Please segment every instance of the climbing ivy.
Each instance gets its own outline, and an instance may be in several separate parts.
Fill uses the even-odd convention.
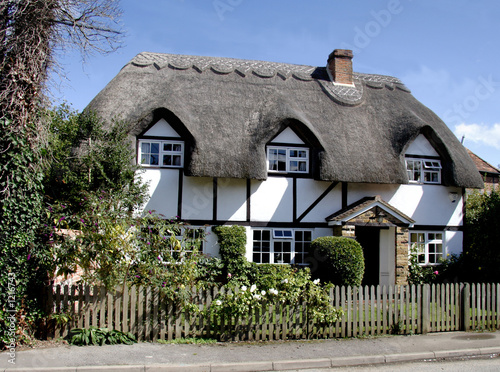
[[[7,336],[10,323],[15,323],[16,340],[29,338],[31,336],[30,325],[41,313],[40,297],[32,295],[39,292],[46,278],[45,269],[48,261],[45,247],[37,243],[37,229],[40,223],[43,197],[43,175],[40,165],[40,153],[28,143],[27,139],[33,129],[28,126],[16,131],[11,130],[14,125],[11,120],[4,117],[0,121],[0,163],[1,167],[0,180],[0,302],[0,344],[7,344],[12,338]],[[7,316],[15,313],[16,321],[7,322]],[[21,317],[26,312],[27,317]]]

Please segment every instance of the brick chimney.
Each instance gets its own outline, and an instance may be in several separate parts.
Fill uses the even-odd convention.
[[[330,76],[334,83],[341,84],[349,85],[353,85],[353,76],[352,61],[353,55],[352,50],[340,49],[335,49],[328,57],[327,65],[327,69]]]

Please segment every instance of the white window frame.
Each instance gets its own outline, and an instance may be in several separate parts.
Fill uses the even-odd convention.
[[[261,264],[295,264],[301,266],[306,266],[305,257],[307,256],[308,248],[313,239],[312,230],[308,229],[282,229],[278,228],[274,229],[262,228],[264,229],[252,229],[252,239],[253,243],[252,250],[252,261]],[[278,252],[275,252],[275,245],[283,244],[290,245],[290,258],[289,262],[285,262],[285,260],[279,260]],[[260,239],[256,240],[255,237],[255,232],[260,232]],[[270,239],[264,239],[264,231],[269,238]],[[263,247],[267,247],[268,252],[264,251]],[[309,235],[309,239],[305,239],[305,235]],[[267,254],[268,260],[263,259]],[[300,246],[300,251],[296,248]],[[301,240],[299,238],[301,234]]]
[[[194,251],[193,246],[187,246],[187,239],[185,239],[185,235],[188,231],[195,235],[202,232],[200,231],[205,229],[202,227],[191,227],[187,228],[183,228],[179,231],[180,235],[176,234],[174,235],[175,239],[179,241],[182,249],[181,251],[177,251],[174,246],[170,245],[168,250],[170,255],[175,259],[176,259],[175,264],[183,263],[186,256],[190,256]],[[202,239],[198,248],[197,246],[197,253],[204,254],[205,245]],[[173,236],[165,236],[165,239],[169,239]],[[166,264],[171,264],[171,262],[163,262]],[[163,260],[160,255],[161,260]]]
[[[445,258],[445,233],[442,231],[409,231],[409,251],[411,255],[416,247],[417,260],[420,266],[433,266],[440,265],[439,258]],[[440,246],[441,251],[436,250]],[[412,238],[416,235],[416,239]]]
[[[139,147],[138,154],[138,164],[144,167],[178,168],[183,168],[184,164],[184,141],[178,140],[165,140],[147,139],[139,140],[138,147]],[[149,163],[143,163],[143,155],[147,156],[146,154],[157,154],[149,152],[144,154],[143,151],[143,145],[148,144],[150,145],[154,144],[158,145],[158,164],[151,164],[151,155],[150,155],[149,159]],[[172,161],[175,158],[179,159],[178,164],[163,164],[165,157],[171,157]],[[175,145],[179,149],[172,150]],[[168,146],[171,146],[171,149],[168,149]]]
[[[418,158],[406,157],[406,168],[409,180],[410,183],[423,184],[441,184],[441,170],[442,168],[440,159]],[[433,179],[433,175],[437,175],[435,182]]]
[[[309,148],[303,147],[281,146],[267,146],[267,166],[268,172],[275,173],[292,173],[305,174],[309,173],[310,164],[310,152]],[[272,153],[274,151],[278,151],[285,152],[285,158],[280,161],[285,161],[285,170],[271,169],[274,161],[279,161],[279,159],[275,159]],[[294,169],[293,162],[303,162],[305,165],[305,170],[299,170],[299,164],[297,164],[297,169]],[[300,157],[292,156],[294,151],[300,151],[305,153],[305,157]]]

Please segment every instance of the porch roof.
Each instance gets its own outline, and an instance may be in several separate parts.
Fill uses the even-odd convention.
[[[330,226],[337,225],[352,224],[356,225],[386,227],[389,226],[402,226],[413,227],[415,220],[414,220],[402,212],[385,201],[379,196],[365,197],[333,214],[327,217],[326,220]],[[362,215],[374,209],[372,216],[368,217],[365,215],[362,219]]]

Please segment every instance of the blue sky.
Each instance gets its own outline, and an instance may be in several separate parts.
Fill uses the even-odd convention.
[[[65,101],[80,112],[91,100],[119,71],[129,60],[142,51],[251,59],[319,66],[324,66],[329,53],[335,49],[352,49],[354,70],[358,72],[383,74],[398,77],[411,89],[414,96],[440,116],[460,140],[465,135],[464,145],[495,167],[500,165],[500,5],[497,0],[360,0],[355,1],[325,0],[121,0],[122,16],[121,23],[126,32],[123,47],[116,52],[105,56],[96,55],[83,64],[79,55],[73,52],[60,60],[67,77],[59,89],[51,89],[55,104]]]

